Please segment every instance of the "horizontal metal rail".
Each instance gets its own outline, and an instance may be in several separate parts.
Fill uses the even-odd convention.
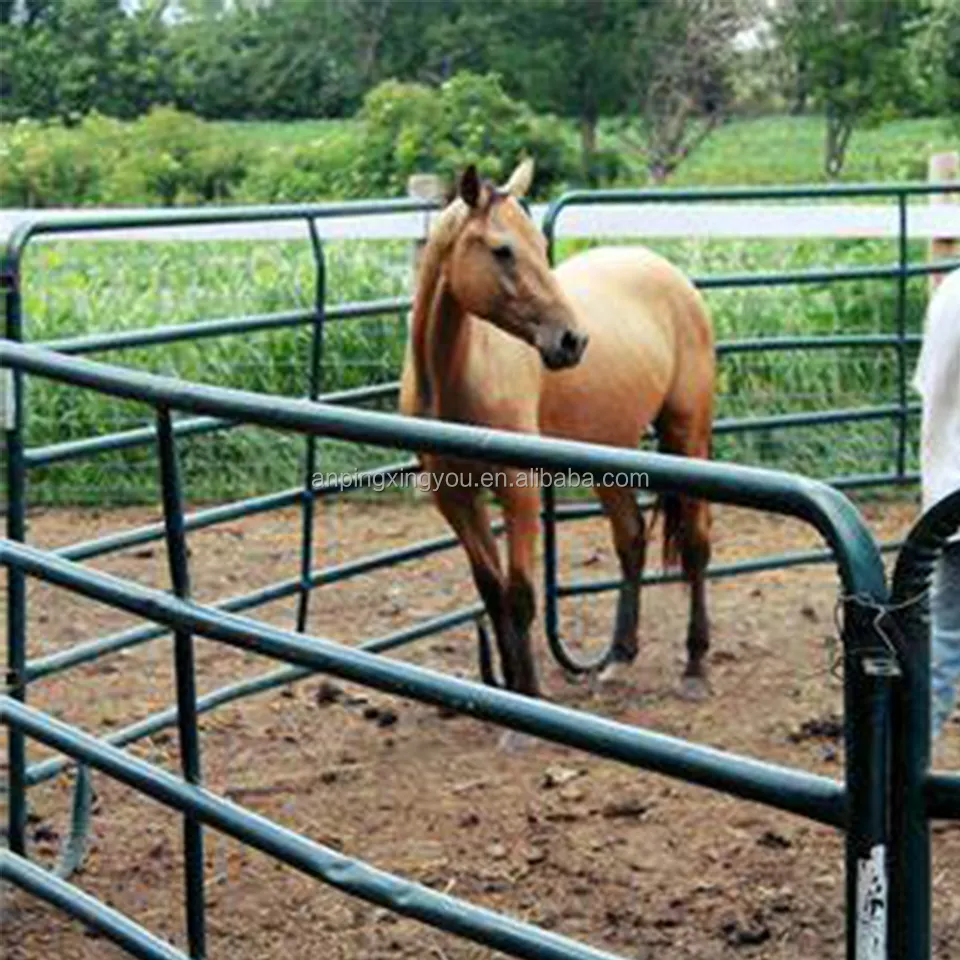
[[[25,450],[24,463],[29,468],[45,467],[56,463],[98,454],[150,445],[156,442],[157,431],[155,426],[116,432],[111,434],[57,443]],[[178,420],[173,426],[174,434],[178,437],[211,433],[219,430],[235,428],[243,424],[228,419],[213,417],[197,417]]]
[[[720,356],[744,353],[833,349],[842,349],[898,347],[903,343],[913,346],[918,345],[922,342],[922,335],[910,334],[902,339],[896,334],[837,334],[833,335],[805,336],[801,335],[747,338],[734,341],[721,341],[716,346],[716,352]]]
[[[196,785],[189,784],[159,768],[127,754],[53,718],[5,696],[0,699],[0,720],[45,744],[65,752],[168,807],[195,815],[199,821],[320,881],[373,904],[526,960],[623,960],[613,955],[575,942],[564,937],[390,874],[301,836]]]
[[[19,222],[9,236],[0,265],[4,274],[8,276],[16,272],[22,252],[32,238],[80,232],[107,232],[125,229],[173,226],[197,226],[249,222],[269,222],[296,220],[308,221],[347,216],[379,215],[408,212],[432,212],[439,208],[437,203],[411,198],[388,200],[367,200],[317,204],[221,207],[143,210],[132,213],[80,213],[73,217],[51,218],[40,214],[32,219]]]
[[[27,662],[25,672],[27,679],[33,681],[91,661],[107,654],[126,650],[162,636],[167,632],[155,626],[143,625],[71,647]],[[431,555],[457,546],[459,542],[453,534],[448,534],[311,571],[309,585],[311,589],[344,581],[353,577]],[[291,596],[302,586],[300,577],[291,577],[247,593],[211,604],[212,608],[232,612],[250,609]],[[503,531],[503,522],[492,524],[492,531],[496,536]],[[68,559],[65,552],[55,551],[56,555]]]
[[[706,577],[713,579],[723,579],[736,576],[766,572],[798,566],[815,565],[832,561],[835,557],[830,550],[823,549],[784,553],[757,559],[715,564],[707,568]],[[582,580],[557,585],[557,595],[561,597],[601,593],[621,588],[623,580],[619,578],[596,578],[588,580]],[[645,575],[640,582],[645,586],[684,582],[684,575],[678,570]],[[883,553],[894,552],[903,545],[903,540],[881,543],[878,549]]]
[[[270,672],[225,686],[198,697],[195,711],[200,715],[225,704],[314,676],[317,671],[304,667],[283,667]],[[373,653],[385,653],[471,621],[482,615],[485,609],[480,602],[462,609],[437,616],[360,645],[356,648]],[[102,737],[103,742],[119,747],[138,741],[177,724],[177,707],[173,706]],[[62,758],[51,758],[27,768],[25,781],[29,787],[44,782],[58,775],[71,765],[71,760]]]
[[[840,269],[823,269],[775,272],[760,274],[733,274],[691,278],[693,283],[701,289],[752,288],[774,286],[827,284],[841,282],[874,280],[926,276],[933,273],[946,272],[960,266],[960,258],[929,263],[910,264],[902,267],[898,265],[851,267]]]
[[[926,786],[928,814],[932,819],[945,819],[960,820],[960,774],[932,773],[927,776]]]
[[[185,341],[309,325],[317,317],[315,308],[303,308],[282,312],[243,316],[130,330],[114,331],[39,342],[35,344],[70,355],[77,355],[111,350],[126,349]],[[377,300],[333,305],[325,309],[324,322],[361,318],[403,312],[411,308],[410,298],[385,298]]]
[[[756,430],[817,426],[854,422],[866,422],[902,416],[901,407],[895,403],[871,407],[824,411],[815,411],[744,418],[721,419],[714,422],[713,430],[715,434],[741,433]],[[907,412],[911,414],[919,414],[921,408],[919,403],[908,404]]]
[[[261,426],[388,447],[476,458],[493,463],[558,471],[575,470],[601,481],[605,473],[644,473],[651,489],[664,490],[800,517],[816,527],[836,551],[845,589],[879,597],[886,597],[885,573],[871,536],[855,508],[841,493],[819,482],[776,471],[694,460],[689,458],[580,443],[384,413],[200,385],[65,356],[42,348],[0,340],[0,365],[118,397]]]
[[[290,506],[300,502],[305,494],[301,486],[274,493],[245,499],[185,514],[185,528],[187,532],[206,528],[220,523]],[[162,539],[165,533],[162,521],[106,536],[61,547],[53,551],[67,559],[78,560],[87,559]],[[348,481],[330,482],[314,486],[310,492],[315,497],[324,497],[342,492],[369,488],[376,482],[415,471],[418,465],[413,460],[360,471]]]
[[[444,707],[570,747],[753,800],[833,826],[842,826],[845,814],[844,788],[835,781],[786,767],[766,763],[485,686],[317,638],[282,630],[250,619],[207,608],[88,568],[10,540],[0,540],[0,562],[25,573],[142,617],[244,650],[268,656],[410,699]]]
[[[33,864],[28,860],[5,850],[0,852],[0,879],[9,882],[66,913],[104,936],[139,960],[189,960],[188,956],[157,937],[122,914],[57,876]]]
[[[155,444],[157,432],[155,425],[110,434],[59,443],[27,449],[24,454],[25,465],[30,468],[46,467],[52,464],[78,458]],[[176,437],[204,434],[223,430],[234,429],[245,424],[227,418],[207,417],[182,418],[173,424],[173,430]],[[346,405],[390,396],[397,392],[398,387],[393,384],[384,384],[333,392],[320,397],[321,402]]]

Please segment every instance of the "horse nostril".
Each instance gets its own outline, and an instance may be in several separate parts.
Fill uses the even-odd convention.
[[[572,331],[568,330],[561,335],[560,346],[563,351],[568,354],[576,354],[580,345],[580,337]]]

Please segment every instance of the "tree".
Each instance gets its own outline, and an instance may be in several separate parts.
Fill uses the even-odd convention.
[[[909,76],[910,106],[914,112],[938,115],[947,114],[960,123],[960,6],[953,0],[929,0],[924,18],[914,21],[907,44],[907,69]]]
[[[494,41],[489,52],[490,66],[505,76],[508,89],[537,109],[577,118],[580,130],[582,163],[586,178],[593,179],[597,127],[600,117],[625,110],[630,102],[631,78],[637,65],[632,56],[632,41],[639,12],[650,6],[651,0],[530,0],[520,3],[498,0],[494,3],[485,4],[493,17]]]
[[[672,0],[644,10],[638,17],[632,61],[637,65],[633,83],[645,140],[640,149],[654,182],[661,183],[725,121],[732,103],[731,71],[738,55],[733,40],[747,23],[751,6],[744,0]]]
[[[906,84],[906,48],[910,27],[925,14],[924,0],[789,0],[783,4],[776,18],[776,29],[781,43],[802,66],[805,92],[826,114],[824,169],[829,178],[836,178],[842,171],[850,138],[858,123],[878,118],[899,99]]]

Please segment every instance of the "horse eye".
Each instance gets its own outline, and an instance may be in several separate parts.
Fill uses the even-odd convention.
[[[507,244],[504,244],[493,247],[491,251],[493,255],[500,263],[505,264],[511,262],[514,256],[513,250],[511,246]]]

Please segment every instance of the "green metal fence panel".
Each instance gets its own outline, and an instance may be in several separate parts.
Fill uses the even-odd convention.
[[[796,516],[814,525],[834,548],[848,599],[845,605],[846,788],[803,775],[588,717],[569,722],[568,711],[501,691],[453,680],[360,651],[266,627],[85,570],[60,557],[10,542],[0,545],[5,563],[23,573],[39,576],[171,627],[181,636],[196,633],[390,691],[444,705],[532,733],[820,818],[846,826],[848,902],[855,903],[865,865],[872,864],[875,849],[886,847],[886,793],[876,788],[886,779],[886,713],[891,672],[876,668],[880,660],[873,625],[876,608],[886,601],[886,588],[880,554],[855,510],[843,496],[828,486],[775,472],[566,442],[306,402],[201,386],[112,367],[28,346],[0,342],[0,363],[19,371],[148,403],[162,412],[172,408],[319,436],[330,436],[394,447],[484,458],[493,463],[577,471],[597,477],[618,472],[647,475],[654,490],[664,488]],[[168,419],[162,415],[166,515],[173,556],[183,555],[176,545],[185,526],[170,449],[175,439]],[[848,956],[857,957],[861,930],[852,914],[848,921]],[[181,722],[196,723],[195,708],[180,711]],[[181,571],[178,592],[185,592]],[[199,933],[191,937],[196,952]]]
[[[875,623],[887,600],[877,547],[848,503],[830,487],[765,471],[728,470],[724,465],[669,464],[674,459],[553,442],[528,448],[514,435],[429,424],[412,424],[362,410],[336,410],[332,403],[353,404],[396,394],[395,382],[320,394],[319,366],[326,323],[407,310],[410,301],[396,298],[335,306],[325,304],[324,255],[314,224],[322,217],[434,210],[432,204],[406,200],[329,205],[80,216],[70,221],[22,223],[0,259],[8,341],[23,341],[20,263],[25,246],[36,236],[134,228],[301,219],[307,226],[317,275],[312,308],[110,334],[87,334],[46,343],[64,355],[310,325],[313,336],[304,401],[272,400],[268,411],[256,395],[206,388],[52,355],[45,351],[0,344],[0,364],[10,367],[14,405],[6,435],[8,610],[8,691],[14,702],[24,700],[27,682],[162,635],[182,621],[140,627],[35,661],[27,660],[23,553],[11,559],[24,539],[27,469],[76,456],[158,442],[166,449],[163,488],[169,500],[167,522],[66,547],[56,556],[32,556],[31,575],[48,574],[53,565],[92,556],[166,536],[175,556],[185,531],[300,501],[303,509],[300,577],[222,602],[221,611],[241,610],[284,596],[298,596],[298,627],[305,630],[308,592],[319,585],[457,545],[449,536],[325,570],[312,570],[310,533],[314,498],[332,491],[312,489],[317,437],[332,437],[416,450],[460,451],[495,462],[588,472],[605,464],[615,472],[643,470],[664,486],[722,501],[793,514],[811,523],[826,537],[831,550],[750,562],[715,576],[837,557],[844,585],[846,787],[821,785],[820,818],[847,828],[847,957],[866,957],[868,940],[885,948],[886,902],[873,915],[857,914],[858,877],[887,878],[876,851],[887,849],[888,707],[893,690],[897,694],[892,736],[905,765],[891,848],[894,868],[890,956],[923,915],[922,884],[905,909],[898,905],[899,863],[923,864],[922,827],[928,814],[956,816],[957,778],[929,774],[917,738],[922,680],[899,686],[897,661]],[[920,342],[903,321],[907,278],[959,266],[960,262],[909,264],[907,257],[907,199],[960,189],[960,185],[912,184],[688,191],[602,191],[567,194],[552,205],[543,224],[551,246],[559,213],[574,204],[883,196],[897,201],[900,227],[897,262],[892,266],[703,277],[696,280],[704,290],[886,278],[897,282],[897,323],[895,334],[760,338],[719,344],[718,354],[870,347],[897,351],[897,401],[880,407],[781,415],[719,422],[719,433],[888,418],[897,420],[896,464],[890,472],[836,478],[837,487],[912,482],[917,477],[906,469],[907,422],[917,407],[907,401],[906,348]],[[242,424],[255,423],[304,435],[304,486],[185,515],[170,468],[177,439]],[[24,379],[25,372],[194,415],[174,421],[161,413],[161,430],[153,427],[26,450],[24,444]],[[213,692],[199,702],[183,687],[184,709],[154,715],[109,738],[121,744],[187,716],[187,729],[201,710],[311,674],[319,664],[304,662]],[[27,785],[62,771],[64,760],[26,767],[22,724],[12,723],[8,738],[10,857],[23,855]],[[577,504],[555,506],[548,494],[544,515],[547,548],[546,619],[554,655],[564,662],[555,609],[559,596],[616,587],[616,581],[560,585],[556,573],[555,521],[596,512]],[[476,605],[370,642],[369,649],[383,651],[480,615]],[[187,856],[191,953],[203,954],[202,891],[197,878],[197,843],[192,840],[194,856]],[[74,826],[63,863],[78,863],[85,833],[86,776],[82,774],[75,799]],[[701,769],[699,782],[730,787],[728,757]],[[791,782],[802,793],[813,784],[791,771],[775,770],[771,782]],[[490,718],[509,724],[511,709],[504,700]],[[777,804],[771,790],[759,798]],[[922,942],[909,959],[923,957]],[[410,463],[380,469],[410,470]]]

